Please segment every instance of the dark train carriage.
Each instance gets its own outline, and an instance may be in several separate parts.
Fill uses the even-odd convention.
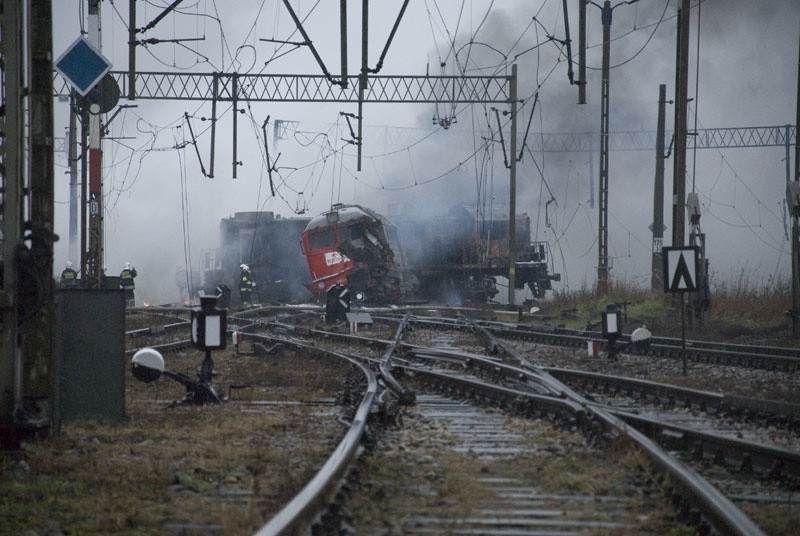
[[[499,276],[507,277],[509,270],[509,227],[507,219],[486,220],[476,218],[463,207],[453,207],[449,212],[429,218],[412,217],[394,218],[399,230],[400,239],[411,266],[420,283],[420,295],[442,301],[450,302],[464,300],[475,302],[492,301],[500,293],[495,280]],[[549,275],[549,251],[546,243],[530,241],[530,219],[525,213],[516,217],[515,236],[516,240],[515,287],[521,289],[527,284],[535,298],[542,298],[552,287],[552,281],[561,279],[558,274]]]
[[[312,296],[304,285],[308,279],[308,268],[300,246],[300,237],[311,218],[283,218],[271,212],[240,212],[229,218],[223,219],[220,224],[220,248],[205,254],[203,261],[204,281],[203,285],[205,292],[214,293],[218,285],[225,285],[231,290],[231,305],[239,305],[238,283],[241,264],[247,264],[250,268],[256,283],[254,301],[258,303],[299,303],[311,300]]]

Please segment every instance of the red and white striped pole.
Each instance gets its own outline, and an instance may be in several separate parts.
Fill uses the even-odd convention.
[[[103,247],[103,238],[102,169],[101,117],[99,104],[91,104],[89,110],[89,231],[88,261],[85,267],[85,274],[90,288],[100,288],[102,283]],[[88,0],[88,39],[98,52],[102,52],[102,42],[100,0]]]

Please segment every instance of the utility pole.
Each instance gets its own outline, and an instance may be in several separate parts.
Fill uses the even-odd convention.
[[[510,147],[510,157],[509,230],[509,277],[508,300],[509,308],[513,310],[515,306],[515,289],[516,281],[515,277],[516,249],[516,167],[517,158],[516,156],[517,136],[517,65],[513,63],[511,74],[509,96],[511,120]]]
[[[656,140],[656,147],[654,197],[653,222],[651,227],[652,241],[651,290],[663,290],[663,267],[662,260],[663,232],[665,228],[663,220],[664,172],[665,148],[665,117],[666,95],[666,85],[662,83],[659,87],[658,114]]]
[[[21,426],[30,431],[49,427],[52,423],[55,386],[58,379],[52,351],[53,327],[55,314],[53,294],[53,244],[58,238],[54,232],[54,196],[53,111],[52,6],[49,0],[29,3],[30,74],[29,79],[30,102],[29,133],[30,144],[29,181],[29,225],[25,235],[25,242],[29,242],[29,250],[18,252],[18,262],[25,264],[26,284],[36,281],[35,300],[23,327],[23,366],[22,389],[25,416],[17,416]]]
[[[69,240],[68,259],[73,262],[77,261],[81,267],[78,245],[78,177],[77,132],[77,101],[78,95],[76,91],[72,91],[70,95],[69,102],[70,109],[69,114],[69,124],[68,145],[69,183]]]
[[[608,236],[608,172],[609,102],[610,40],[610,32],[613,10],[609,0],[605,0],[602,9],[603,39],[602,58],[601,93],[600,157],[599,176],[599,212],[598,269],[597,293],[601,295],[606,295],[609,289]]]
[[[23,2],[19,0],[3,0],[0,21],[3,42],[0,51],[3,60],[0,64],[2,90],[0,97],[5,113],[0,115],[0,122],[4,135],[3,143],[0,143],[0,185],[3,189],[3,202],[0,206],[3,239],[0,243],[2,254],[0,285],[0,394],[0,439],[3,443],[14,439],[16,430],[15,418],[23,412],[21,376],[22,356],[19,321],[19,276],[16,263],[18,248],[22,241],[23,225],[21,210],[24,172],[24,146],[23,137],[25,118],[24,58],[27,56],[23,34]]]
[[[690,0],[682,0],[682,6],[678,13],[678,28],[676,58],[676,76],[675,99],[674,134],[673,209],[672,214],[672,247],[678,247],[685,245],[685,216],[686,182],[687,96],[688,80],[689,34],[690,6]]]
[[[790,312],[792,325],[792,334],[794,338],[800,337],[800,222],[800,215],[795,215],[792,219],[791,245],[792,265],[792,311]],[[800,141],[797,134],[800,127],[800,44],[798,47],[798,70],[795,137],[795,146],[794,177],[795,185],[800,191]],[[790,212],[793,207],[789,206]]]
[[[587,0],[579,0],[579,70],[578,83],[579,95],[578,104],[586,104],[586,8]]]
[[[609,138],[610,82],[610,33],[613,10],[619,6],[638,2],[638,0],[629,0],[618,4],[612,7],[610,0],[606,0],[601,8],[602,12],[601,18],[603,26],[602,69],[601,82],[601,116],[599,182],[599,202],[598,273],[597,293],[605,296],[609,290],[608,224],[609,152]],[[597,3],[592,2],[595,6],[600,7]]]
[[[356,141],[357,147],[357,171],[361,171],[362,154],[363,144],[363,105],[365,92],[368,86],[368,76],[369,72],[368,61],[368,0],[362,0],[362,47],[361,70],[359,80],[358,105],[358,118],[357,137]]]
[[[83,277],[88,288],[101,288],[102,284],[103,248],[103,219],[102,186],[102,170],[101,117],[99,104],[90,104],[88,118],[89,124],[89,238],[88,253],[85,258],[86,262],[83,268]],[[100,0],[88,0],[88,39],[98,52],[102,52],[102,45]]]
[[[137,31],[136,26],[136,0],[129,0],[129,15],[128,28],[129,38],[128,63],[129,73],[128,96],[128,100],[135,100],[135,77],[134,75],[136,71],[136,35]]]

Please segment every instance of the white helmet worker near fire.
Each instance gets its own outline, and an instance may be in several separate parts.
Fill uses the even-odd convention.
[[[135,299],[134,295],[135,285],[134,278],[138,275],[136,269],[132,267],[130,262],[125,262],[124,267],[120,274],[120,287],[125,291],[126,307],[133,307],[135,304]]]
[[[253,277],[247,264],[241,264],[240,269],[239,288],[241,303],[243,305],[252,303],[252,292],[256,285]]]
[[[66,288],[73,289],[77,287],[77,281],[78,273],[74,270],[72,261],[67,261],[64,269],[61,274],[60,279],[60,283],[61,287]]]

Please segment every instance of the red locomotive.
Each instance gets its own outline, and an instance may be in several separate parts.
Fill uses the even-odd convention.
[[[397,303],[401,301],[412,283],[413,276],[407,272],[402,250],[399,246],[396,229],[386,218],[362,206],[336,204],[330,211],[311,219],[301,237],[302,249],[308,264],[311,280],[306,286],[318,300],[324,301],[327,291],[337,285],[348,288],[358,300],[368,303]]]

